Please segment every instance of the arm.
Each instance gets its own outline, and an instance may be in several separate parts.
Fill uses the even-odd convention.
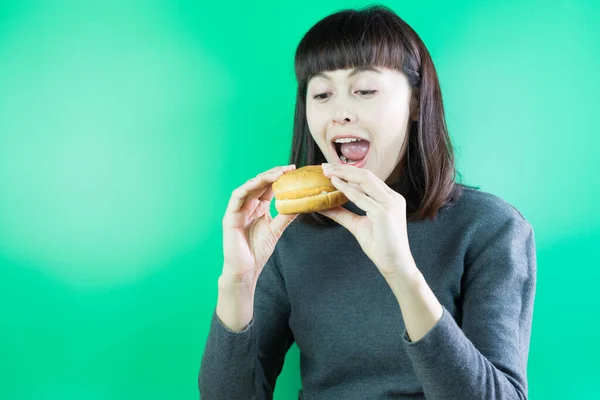
[[[218,306],[219,313],[213,312],[209,333],[202,358],[198,382],[201,398],[205,400],[224,399],[230,400],[241,399],[272,399],[276,379],[282,369],[285,356],[294,341],[288,323],[290,308],[283,280],[272,256],[266,264],[257,281],[255,291],[226,284],[225,279],[220,279],[219,301],[223,298],[231,299],[235,297],[220,297],[237,292],[254,303],[254,314],[248,326],[227,326],[218,316],[222,315],[225,319],[232,315],[241,314],[231,307],[237,302],[222,302]],[[236,310],[243,310],[243,305]]]
[[[483,247],[467,255],[463,284],[462,323],[460,327],[447,310],[441,306],[423,279],[416,278],[410,285],[406,283],[391,285],[397,296],[405,321],[407,331],[403,339],[414,369],[428,399],[527,399],[527,382],[526,373],[529,347],[536,276],[536,259],[533,230],[528,222],[512,218],[488,233]]]

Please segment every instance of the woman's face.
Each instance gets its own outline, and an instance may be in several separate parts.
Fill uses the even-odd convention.
[[[402,147],[411,118],[416,119],[417,103],[405,75],[395,70],[380,68],[371,68],[362,70],[347,69],[325,72],[312,78],[308,83],[306,107],[308,126],[312,136],[329,163],[342,163],[336,150],[334,138],[353,137],[361,138],[369,142],[367,155],[363,161],[359,161],[355,166],[368,169],[381,179],[390,183],[399,178],[399,172],[396,168],[400,160]],[[360,148],[359,141],[345,146]]]

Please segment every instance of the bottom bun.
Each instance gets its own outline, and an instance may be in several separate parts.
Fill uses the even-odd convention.
[[[338,190],[335,191],[317,195],[309,196],[303,198],[287,200],[275,200],[275,206],[279,214],[304,214],[313,212],[326,210],[340,206],[348,202],[348,198],[343,193]]]

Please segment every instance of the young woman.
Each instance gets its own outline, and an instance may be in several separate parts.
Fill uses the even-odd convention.
[[[326,17],[311,28],[298,45],[295,62],[298,87],[290,166],[272,168],[234,190],[223,220],[224,265],[218,284],[218,298],[200,369],[199,386],[202,399],[271,399],[287,350],[295,342],[300,350],[302,387],[298,399],[527,399],[526,373],[535,289],[536,257],[532,226],[514,207],[494,195],[457,183],[452,147],[446,127],[440,87],[431,57],[418,35],[391,10],[381,5],[359,10],[345,10]],[[271,183],[297,166],[325,164],[325,173],[351,201],[344,206],[320,213],[270,217]]]

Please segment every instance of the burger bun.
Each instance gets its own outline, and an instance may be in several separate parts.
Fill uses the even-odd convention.
[[[323,174],[322,166],[318,165],[316,166],[306,166],[288,172],[282,175],[278,180],[273,183],[272,188],[275,198],[275,206],[279,214],[303,214],[326,210],[340,206],[348,202],[348,198],[333,185],[330,179]]]

